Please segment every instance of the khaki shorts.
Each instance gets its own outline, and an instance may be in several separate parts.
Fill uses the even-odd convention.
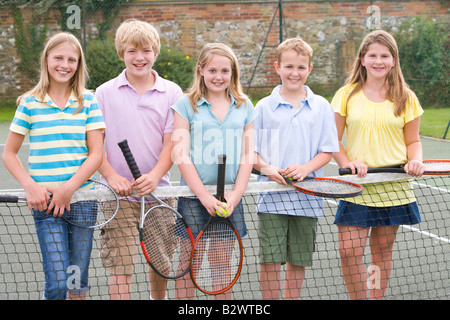
[[[285,263],[288,262],[293,265],[307,267],[312,265],[312,258],[315,248],[315,243],[317,227],[317,219],[308,217],[263,213],[259,213],[258,237],[260,244],[260,263],[265,264]]]
[[[101,245],[100,254],[103,266],[109,274],[120,275],[133,275],[138,254],[140,254],[139,235],[139,227],[141,206],[139,202],[125,200],[121,200],[119,209],[114,219],[101,229],[100,235]],[[174,208],[175,203],[175,199],[168,199],[163,201]],[[152,207],[158,205],[158,203],[146,204],[146,211]],[[157,237],[160,235],[152,233]],[[155,241],[161,241],[156,238]],[[156,208],[154,211],[160,210]]]

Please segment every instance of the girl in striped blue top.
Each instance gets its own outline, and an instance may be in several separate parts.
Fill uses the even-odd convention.
[[[43,298],[48,299],[83,299],[90,286],[88,282],[88,272],[92,243],[92,229],[82,229],[69,224],[61,217],[66,210],[71,210],[70,200],[75,191],[86,186],[86,181],[91,178],[102,162],[103,141],[102,132],[105,126],[101,112],[92,93],[85,89],[85,80],[87,76],[86,66],[81,46],[77,38],[68,33],[58,33],[48,40],[41,56],[41,71],[39,83],[31,90],[18,98],[18,106],[3,153],[3,162],[9,171],[25,190],[28,206],[32,210],[42,254],[46,284]],[[27,172],[17,156],[26,135],[30,137],[30,148]],[[69,278],[77,281],[69,283]]]

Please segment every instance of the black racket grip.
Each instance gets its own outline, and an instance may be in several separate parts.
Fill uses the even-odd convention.
[[[216,198],[221,201],[224,202],[225,200],[224,196],[225,176],[226,159],[226,155],[223,154],[218,156],[218,168],[217,189],[217,193]]]
[[[370,168],[368,168],[367,173],[405,173],[404,169],[400,166],[390,166],[390,167]],[[352,174],[351,169],[349,169],[339,168],[339,175],[347,175]],[[355,168],[355,173],[357,173],[357,171]]]
[[[0,196],[0,203],[18,203],[19,201],[19,197],[17,196],[7,195],[3,195],[5,196]]]
[[[223,169],[221,169],[223,174],[225,173],[225,167],[224,167],[226,163],[227,156],[223,154],[222,154],[218,156],[218,163],[219,165],[223,165]]]
[[[123,154],[132,174],[134,178],[134,179],[138,179],[141,175],[140,171],[135,160],[133,155],[129,147],[127,140],[126,139],[118,143],[119,146],[122,151]]]
[[[352,169],[349,169],[339,168],[339,175],[347,175],[352,173],[351,170]]]

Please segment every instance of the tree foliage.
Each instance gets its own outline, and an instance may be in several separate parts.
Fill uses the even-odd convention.
[[[450,107],[450,80],[449,76],[450,52],[449,24],[447,22],[439,21],[423,15],[420,15],[404,21],[395,35],[398,44],[400,55],[401,66],[406,81],[415,92],[424,107]]]

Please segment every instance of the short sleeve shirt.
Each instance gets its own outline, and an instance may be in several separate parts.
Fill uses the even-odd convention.
[[[28,163],[30,177],[40,185],[47,187],[54,187],[62,185],[72,177],[88,156],[88,148],[86,138],[86,133],[91,130],[104,129],[105,125],[102,115],[94,95],[87,90],[84,94],[84,105],[80,112],[75,113],[79,106],[78,101],[73,91],[63,109],[59,108],[47,94],[42,101],[34,96],[26,96],[21,99],[10,127],[10,131],[23,135],[29,135],[30,147]]]
[[[204,98],[199,99],[196,106],[197,112],[194,111],[187,96],[184,96],[172,107],[178,114],[189,122],[191,143],[190,144],[190,157],[203,184],[216,184],[217,180],[217,174],[218,156],[225,153],[227,157],[226,166],[226,175],[225,184],[231,184],[235,183],[240,163],[241,149],[244,127],[251,123],[256,116],[255,110],[250,100],[248,100],[237,107],[235,99],[231,96],[231,104],[228,112],[223,121],[221,123],[211,111],[211,104]],[[181,184],[186,185],[185,181],[181,177]]]
[[[403,131],[405,124],[422,115],[423,110],[419,102],[415,96],[410,99],[406,105],[405,111],[398,118],[394,114],[394,103],[387,100],[380,103],[373,102],[366,98],[362,90],[353,95],[347,105],[346,101],[352,90],[357,84],[352,84],[339,89],[333,98],[331,103],[335,111],[346,118],[346,137],[347,137],[345,149],[350,160],[362,160],[370,167],[377,167],[401,164],[407,162],[406,148]]]
[[[404,125],[422,115],[423,110],[416,96],[411,95],[402,114],[398,118],[394,114],[394,103],[388,100],[378,103],[370,101],[364,94],[362,90],[353,95],[347,104],[347,99],[356,84],[351,84],[339,89],[333,98],[331,103],[336,113],[346,117],[346,134],[345,151],[350,160],[361,160],[370,167],[381,167],[407,163],[407,150],[404,138]],[[370,206],[385,206],[402,205],[415,201],[414,194],[407,180],[382,184],[365,185],[365,191],[363,196],[345,199],[349,201]]]
[[[173,113],[170,107],[182,96],[182,89],[176,84],[159,76],[156,72],[152,71],[156,80],[154,86],[141,95],[137,91],[126,78],[126,69],[120,75],[97,88],[96,96],[107,126],[105,133],[105,145],[107,157],[110,164],[117,173],[131,181],[133,177],[117,143],[126,138],[141,172],[145,173],[150,172],[155,167],[162,149],[164,135],[173,132]],[[166,173],[157,186],[170,186],[170,176]]]
[[[281,97],[280,93],[281,85],[274,88],[271,95],[260,100],[255,107],[258,115],[255,121],[255,150],[264,162],[283,169],[293,164],[306,164],[318,154],[324,152],[328,153],[337,152],[339,148],[337,133],[333,109],[328,101],[319,95],[315,95],[309,87],[304,86],[307,93],[306,99],[302,101],[299,108],[295,108]],[[296,191],[272,192],[260,196],[258,202],[258,211],[268,213],[315,217],[322,217],[322,200],[316,197],[303,194]],[[324,176],[322,168],[311,174],[313,176]],[[258,177],[258,181],[267,181],[268,177]]]

